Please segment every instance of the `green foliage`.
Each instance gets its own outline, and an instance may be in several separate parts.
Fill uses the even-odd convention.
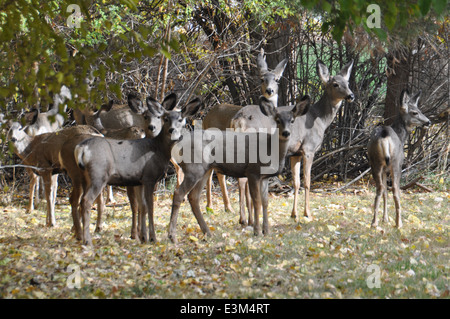
[[[413,0],[395,1],[385,0],[374,2],[370,0],[360,0],[328,1],[318,0],[295,0],[289,1],[291,5],[298,4],[310,11],[315,12],[320,15],[323,20],[323,25],[322,32],[330,32],[336,41],[340,42],[344,33],[347,28],[351,31],[356,27],[362,25],[369,34],[373,34],[382,41],[386,41],[388,34],[399,34],[404,36],[406,31],[411,31],[410,29],[418,29],[419,25],[431,17],[440,18],[445,17],[448,13],[448,5],[446,0],[421,0],[417,1]],[[368,28],[366,22],[372,12],[367,10],[369,4],[377,4],[380,8],[381,19],[383,23],[381,28]],[[403,37],[404,40],[410,40]]]
[[[58,92],[62,84],[69,86],[80,98],[87,99],[88,95],[85,80],[92,72],[99,77],[98,89],[91,92],[90,101],[99,102],[106,99],[106,92],[112,91],[120,98],[120,83],[106,83],[107,74],[121,74],[128,70],[127,63],[141,61],[158,53],[169,59],[183,48],[204,56],[209,55],[194,38],[188,38],[185,28],[195,23],[193,16],[199,9],[213,9],[216,15],[222,13],[232,19],[236,26],[241,26],[249,14],[263,28],[276,27],[279,21],[293,21],[306,12],[320,22],[322,33],[330,33],[338,43],[347,29],[351,31],[362,25],[368,34],[374,35],[382,41],[388,41],[391,36],[398,35],[407,40],[422,21],[444,17],[448,12],[447,0],[431,0],[377,1],[381,9],[382,28],[367,28],[366,21],[369,15],[367,8],[373,1],[365,0],[326,1],[322,0],[277,0],[273,1],[251,0],[232,2],[223,0],[207,1],[161,1],[141,2],[134,0],[97,1],[93,3],[86,0],[76,2],[80,8],[80,27],[69,27],[69,21],[78,14],[72,10],[66,11],[73,1],[65,0],[42,1],[32,0],[7,1],[0,5],[0,105],[3,109],[12,104],[15,109],[34,107],[37,103],[45,104],[51,101],[50,92]],[[171,39],[167,40],[164,35],[168,24],[173,30]]]
[[[100,79],[100,88],[107,88],[105,81],[106,72],[105,64],[110,72],[119,72],[124,69],[120,61],[152,56],[156,51],[151,44],[137,31],[129,27],[128,20],[133,18],[140,21],[135,13],[137,1],[110,1],[89,5],[90,1],[78,1],[81,17],[79,26],[70,26],[69,19],[77,12],[65,11],[73,1],[60,0],[45,2],[30,0],[24,0],[6,3],[1,6],[2,12],[0,16],[0,50],[2,57],[0,64],[1,106],[5,107],[6,100],[15,97],[16,109],[30,107],[39,102],[50,100],[49,92],[58,92],[62,84],[72,87],[72,93],[87,99],[87,91],[84,81],[93,68]],[[139,49],[133,52],[127,49],[137,42]],[[99,99],[101,92],[92,96],[93,100]],[[99,59],[104,62],[97,67]],[[114,51],[113,55],[106,55],[110,51]],[[117,87],[112,86],[113,90],[117,91]]]

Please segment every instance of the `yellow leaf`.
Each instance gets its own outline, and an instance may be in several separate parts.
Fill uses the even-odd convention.
[[[227,245],[225,247],[225,251],[227,252],[231,251],[235,249],[235,247]]]
[[[232,263],[231,265],[230,263],[230,268],[237,272],[240,270],[238,269],[240,269],[238,264]]]
[[[414,215],[409,215],[408,220],[412,223],[417,224],[421,224],[421,222],[419,218]]]
[[[189,239],[193,242],[197,242],[198,240],[199,239],[194,236],[189,236]]]
[[[242,283],[243,286],[246,287],[251,287],[252,285],[251,281],[249,280],[243,280]]]
[[[333,232],[334,231],[338,228],[337,227],[333,225],[327,225],[328,230]]]

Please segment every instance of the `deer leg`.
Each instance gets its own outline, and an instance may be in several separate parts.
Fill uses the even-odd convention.
[[[84,245],[88,245],[92,246],[92,240],[89,229],[90,225],[90,211],[93,203],[95,199],[99,196],[106,185],[106,182],[102,185],[98,185],[92,184],[86,188],[88,190],[82,195],[81,206],[81,215],[83,223],[83,238],[82,240]]]
[[[303,158],[303,172],[304,176],[305,198],[305,203],[304,216],[312,220],[312,216],[310,212],[310,191],[311,173],[311,169],[313,160],[313,156],[309,154],[305,154]]]
[[[104,210],[105,205],[104,204],[103,192],[100,192],[100,193],[96,199],[97,207],[97,221],[96,225],[95,232],[101,232],[102,228],[102,221],[101,221]]]
[[[81,196],[82,188],[80,182],[75,179],[71,177],[73,186],[71,195],[70,196],[69,200],[71,207],[72,217],[74,226],[75,236],[77,240],[81,240],[82,238],[81,226],[79,212],[78,210]]]
[[[54,201],[54,195],[53,193],[55,178],[57,183],[57,175],[53,175],[53,177],[51,173],[46,172],[43,176],[46,195],[47,207],[47,211],[46,224],[49,228],[50,227],[56,226],[55,214],[54,209],[55,202]]]
[[[267,213],[268,207],[268,179],[263,179],[261,182],[261,200],[262,204],[263,222],[263,232],[264,236],[269,234],[269,230],[268,211]]]
[[[148,185],[143,186],[144,194],[144,199],[146,203],[149,227],[149,238],[150,242],[157,242],[154,224],[154,197],[153,199],[155,184],[151,183]]]
[[[173,197],[172,209],[171,214],[169,226],[169,230],[168,237],[173,243],[177,243],[176,236],[176,228],[177,220],[179,209],[184,198],[198,182],[202,176],[199,176],[195,173],[190,173],[185,175],[185,177],[180,187],[175,190]]]
[[[229,197],[226,184],[226,176],[222,174],[218,173],[217,172],[217,176],[218,180],[221,190],[223,197],[224,205],[226,213],[227,212],[233,213],[234,214],[233,208],[232,208]]]
[[[248,180],[250,192],[252,199],[252,200],[254,207],[254,235],[256,236],[260,235],[261,231],[260,227],[259,216],[262,211],[261,198],[261,188],[260,181],[256,179],[252,178],[249,178]]]
[[[207,195],[206,193],[207,201],[207,207],[212,208],[212,192],[211,194],[212,184],[213,170],[211,170],[209,174],[208,179],[206,185],[206,189]]]
[[[138,238],[138,227],[137,223],[138,211],[138,200],[135,192],[135,188],[132,186],[128,186],[127,189],[126,187],[127,191],[128,198],[130,202],[130,206],[132,213],[132,218],[131,235],[131,239],[135,239]]]
[[[113,186],[107,186],[107,198],[106,203],[115,203],[113,190],[112,187]]]
[[[205,174],[203,178],[195,185],[189,193],[188,197],[190,204],[191,208],[198,223],[204,235],[208,237],[211,235],[209,228],[206,223],[203,217],[200,206],[200,198],[202,191],[209,176],[208,174]]]
[[[138,224],[137,226],[138,230],[138,235],[142,244],[148,242],[148,235],[147,231],[146,222],[147,206],[146,208],[147,203],[145,199],[144,187],[142,186],[135,186],[134,188],[135,196],[137,200],[138,206],[138,218],[137,216]]]
[[[383,196],[383,222],[388,223],[389,221],[387,210],[388,188],[387,190],[387,175],[384,171],[382,174],[382,182],[381,180],[383,187],[382,186]]]
[[[396,227],[401,229],[402,225],[401,214],[400,193],[400,177],[401,167],[400,167],[397,174],[396,174],[392,171],[391,170],[392,182],[392,187],[395,206],[396,212]]]
[[[385,181],[385,177],[383,177],[384,173],[383,173],[382,169],[380,169],[376,170],[372,169],[373,177],[375,181],[376,187],[376,194],[374,202],[373,209],[374,216],[372,222],[371,227],[376,227],[378,226],[378,222],[377,217],[379,207],[381,196],[385,194],[386,192],[385,188],[386,186]]]
[[[239,196],[239,202],[240,210],[239,212],[240,216],[239,223],[244,226],[248,224],[247,223],[245,215],[245,202],[247,193],[246,192],[247,179],[245,178],[238,178]]]
[[[254,210],[254,206],[251,198],[249,186],[247,178],[244,179],[246,180],[245,187],[245,196],[247,205],[248,217],[248,225],[253,225],[254,223],[253,218]]]
[[[28,213],[32,212],[34,208],[34,199],[36,193],[36,203],[38,200],[38,196],[39,190],[38,185],[39,187],[39,176],[34,173],[31,169],[27,169],[28,172],[30,177],[29,197],[29,202],[26,211]]]
[[[297,215],[298,199],[298,193],[300,186],[300,163],[301,157],[299,156],[294,156],[290,158],[291,171],[293,180],[294,192],[294,197],[293,208],[291,214],[291,218],[292,218],[296,219]]]

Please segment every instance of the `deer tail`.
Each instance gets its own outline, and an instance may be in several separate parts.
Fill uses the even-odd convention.
[[[84,170],[85,169],[84,152],[84,146],[82,145],[77,145],[74,150],[74,154],[75,160],[79,168]]]
[[[390,162],[390,138],[388,130],[385,128],[384,127],[381,133],[381,148],[384,155],[384,158],[387,166]]]

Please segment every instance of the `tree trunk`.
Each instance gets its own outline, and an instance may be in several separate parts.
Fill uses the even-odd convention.
[[[286,58],[290,59],[289,55],[290,51],[289,41],[290,35],[290,26],[283,19],[279,18],[279,22],[274,26],[273,31],[267,38],[267,44],[265,50],[267,54],[266,61],[269,69],[274,69],[280,61]],[[278,96],[278,106],[283,106],[288,104],[289,96],[288,87],[294,75],[290,74],[289,67],[289,62],[279,83]]]
[[[402,89],[408,88],[410,69],[411,52],[409,48],[394,50],[388,54],[387,59],[388,68],[387,69],[387,86],[384,119],[384,124],[388,125],[392,124],[399,111],[400,96]]]

